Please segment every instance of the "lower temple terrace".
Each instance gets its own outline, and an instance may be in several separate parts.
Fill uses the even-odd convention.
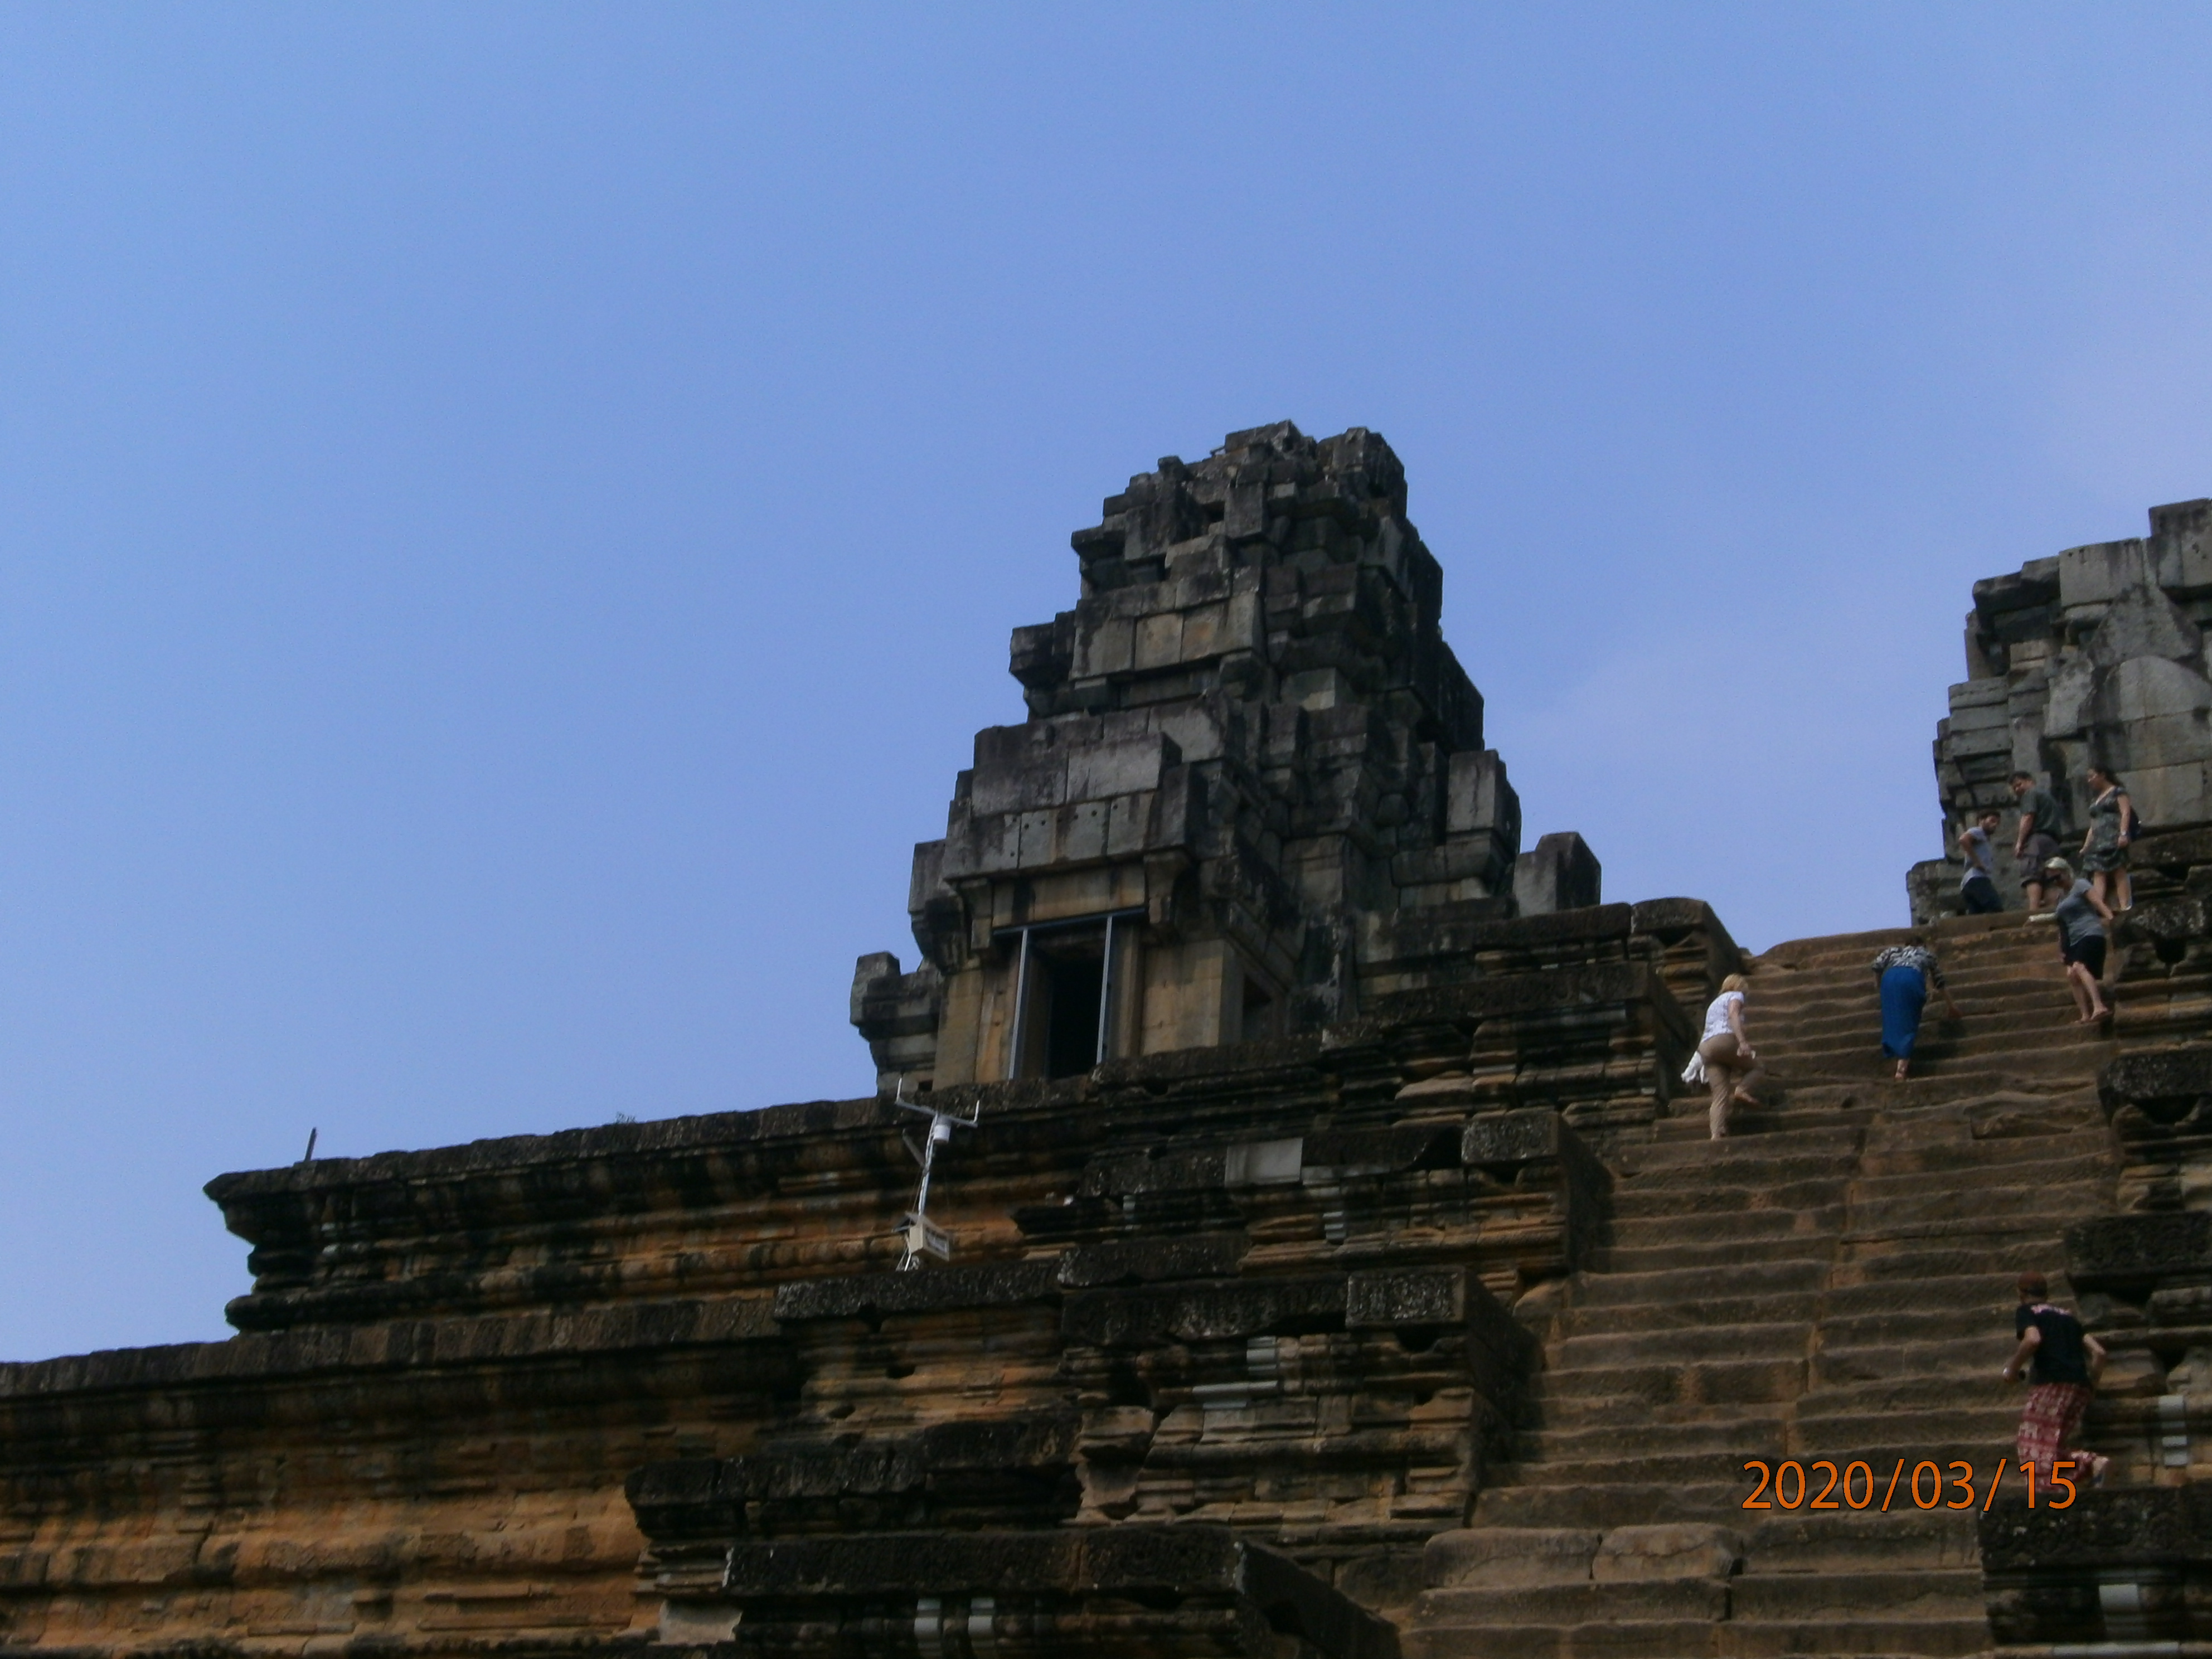
[[[1398,459],[1366,430],[1316,441],[1281,423],[1135,477],[1075,537],[1076,607],[1012,639],[1027,719],[980,733],[939,836],[916,847],[907,909],[918,957],[862,956],[850,1010],[879,1080],[873,1095],[222,1176],[207,1191],[252,1252],[230,1340],[0,1366],[0,1644],[84,1657],[540,1655],[1266,1656],[2212,1653],[2212,1502],[2195,1496],[2212,1436],[2212,842],[2201,782],[2204,501],[2153,510],[2150,538],[2063,554],[1976,588],[1968,669],[1936,750],[1945,846],[2021,771],[2086,817],[2087,768],[2142,769],[2150,830],[2129,848],[2134,904],[2109,924],[2109,1022],[2077,1024],[2056,923],[2020,908],[2020,870],[2003,864],[2004,910],[1964,914],[1958,855],[1910,874],[1917,926],[1743,951],[1698,899],[1605,902],[1596,855],[1571,831],[1522,842],[1521,806],[1440,625],[1442,570],[1410,523]],[[2011,1466],[2022,1392],[2003,1380],[2021,1273],[2039,1271],[2106,1355],[2080,1440],[2110,1471],[2060,1507]],[[1719,1139],[1686,1070],[1740,981],[1765,1075]],[[1875,955],[1929,948],[1964,1018],[1930,1024],[1898,1080]],[[1966,1464],[1975,1501],[1918,1500]]]

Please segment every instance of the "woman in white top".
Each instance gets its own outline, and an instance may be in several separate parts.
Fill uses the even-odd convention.
[[[1742,974],[1732,974],[1723,981],[1719,994],[1709,1006],[1698,1053],[1711,1089],[1709,1122],[1711,1139],[1725,1138],[1729,1106],[1739,1103],[1756,1108],[1759,1103],[1749,1091],[1751,1084],[1764,1073],[1745,1026],[1745,994],[1747,982]]]

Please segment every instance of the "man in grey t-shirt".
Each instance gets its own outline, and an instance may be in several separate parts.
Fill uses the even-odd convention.
[[[2033,775],[2024,771],[2014,771],[2008,783],[2020,809],[2013,848],[2031,913],[2045,912],[2045,864],[2061,854],[2058,837],[2063,822],[2061,809],[2052,793],[2036,784]]]

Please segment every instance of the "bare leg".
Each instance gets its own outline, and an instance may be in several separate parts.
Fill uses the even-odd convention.
[[[1753,1087],[1765,1078],[1765,1069],[1762,1062],[1754,1057],[1748,1069],[1738,1071],[1731,1096],[1731,1103],[1757,1108],[1760,1103],[1753,1092]]]
[[[1899,1057],[1895,1063],[1893,1080],[1902,1083],[1907,1079],[1909,1066],[1909,1058]]]
[[[2104,909],[2109,909],[2112,878],[2106,871],[2092,872],[2091,881],[2091,895],[2093,905]]]
[[[2106,1017],[2110,1012],[2101,995],[2100,984],[2082,963],[2068,963],[2069,980],[2075,992],[2077,1005],[2082,1011],[2080,1024],[2093,1024]]]
[[[1717,1139],[1727,1137],[1729,1109],[1743,1074],[1738,1062],[1736,1038],[1731,1034],[1722,1034],[1704,1040],[1697,1052],[1705,1066],[1711,1092],[1709,1126],[1711,1138]]]

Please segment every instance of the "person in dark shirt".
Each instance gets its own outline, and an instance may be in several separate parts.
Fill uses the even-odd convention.
[[[2002,1371],[2008,1382],[2027,1372],[2031,1385],[2015,1440],[2017,1458],[2034,1466],[2038,1477],[2049,1481],[2059,1452],[2081,1427],[2106,1351],[2070,1312],[2049,1303],[2045,1276],[2032,1271],[2020,1275],[2015,1324],[2016,1350]],[[2092,1452],[2076,1452],[2072,1460],[2076,1467],[2087,1467],[2092,1482],[2101,1485],[2109,1460]]]
[[[2015,771],[2008,783],[2019,807],[2014,851],[2031,913],[2045,913],[2045,864],[2061,853],[2057,836],[2063,822],[2058,804],[2050,792],[2037,785],[2030,773]]]

